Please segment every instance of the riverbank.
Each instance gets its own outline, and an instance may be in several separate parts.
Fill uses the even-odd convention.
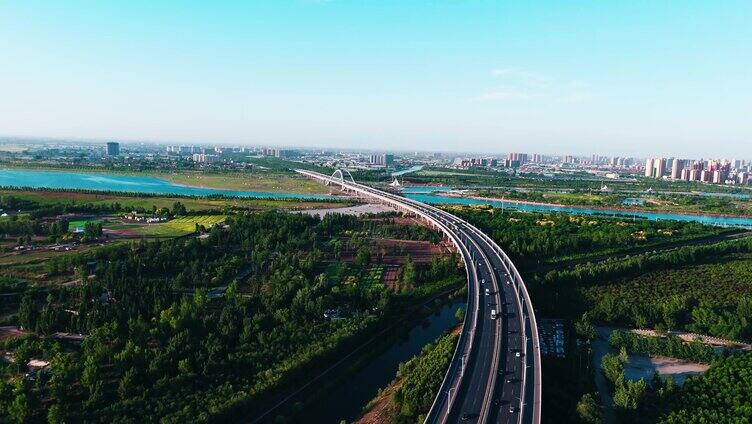
[[[447,192],[445,196],[452,197],[465,198],[485,201],[498,202],[554,208],[568,208],[584,210],[595,210],[605,212],[614,212],[627,214],[632,213],[669,213],[694,216],[726,218],[752,218],[752,214],[746,215],[740,215],[722,214],[709,212],[705,213],[701,212],[685,211],[657,210],[653,209],[615,206],[592,206],[572,205],[552,203],[527,201],[514,199],[498,198],[479,196],[465,196],[458,193]]]
[[[234,190],[201,187],[174,183],[165,178],[145,175],[136,176],[113,173],[98,173],[40,170],[0,168],[0,187],[13,188],[46,190],[95,191],[109,193],[138,193],[142,195],[180,195],[202,197],[216,196],[244,198],[254,197],[259,198],[289,198],[315,200],[321,200],[331,196],[327,188],[314,182],[301,179],[300,183],[314,184],[326,191],[326,194],[311,194],[295,192]]]
[[[405,363],[401,363],[396,377],[390,384],[379,391],[376,397],[371,400],[366,406],[363,413],[358,419],[353,422],[356,424],[379,424],[392,423],[396,422],[401,412],[400,404],[395,400],[402,397],[400,392],[406,380],[412,376],[408,375],[412,370],[406,370],[403,374],[403,368],[407,368]],[[429,348],[423,349],[420,354],[410,359],[409,362],[418,361],[423,361],[435,354],[441,344],[442,340],[448,336],[453,337],[458,337],[462,329],[462,324],[457,324],[446,333],[440,336],[431,344]],[[424,413],[428,411],[419,411],[419,413]],[[433,392],[431,397],[436,397]]]
[[[35,202],[41,205],[74,204],[110,205],[116,203],[134,210],[139,209],[150,210],[154,207],[158,208],[172,208],[176,202],[180,202],[190,211],[220,210],[227,208],[247,210],[290,209],[299,211],[308,209],[329,210],[333,211],[340,207],[350,207],[357,202],[353,199],[333,196],[319,200],[314,200],[290,198],[246,198],[238,197],[224,198],[177,195],[163,195],[126,192],[128,193],[57,189],[0,188],[0,196],[12,197],[18,200]]]
[[[289,387],[289,392],[270,404],[267,410],[254,410],[255,419],[250,423],[260,423],[276,415],[284,415],[294,408],[296,401],[311,422],[338,422],[343,419],[350,422],[362,413],[363,407],[377,392],[380,388],[388,384],[400,363],[407,360],[420,352],[424,346],[456,324],[455,312],[466,304],[466,287],[463,283],[447,285],[437,292],[407,303],[408,307],[392,316],[389,322],[383,322],[380,329],[366,339],[359,345],[320,372],[306,379],[304,383]]]

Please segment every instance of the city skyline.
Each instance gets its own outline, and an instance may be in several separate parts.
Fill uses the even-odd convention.
[[[620,5],[592,3],[569,5],[547,2],[531,5],[490,2],[433,2],[364,4],[345,1],[299,1],[212,5],[161,3],[157,5],[135,2],[126,6],[47,3],[0,3],[0,45],[10,59],[0,71],[0,88],[6,94],[0,102],[0,133],[10,136],[225,143],[326,148],[379,146],[388,149],[495,152],[516,151],[587,154],[595,151],[616,155],[658,155],[752,157],[752,131],[748,123],[752,82],[746,71],[752,63],[743,43],[752,36],[748,22],[752,9],[748,2],[632,2]]]
[[[660,157],[667,159],[696,160],[743,160],[748,161],[752,160],[752,152],[748,155],[737,154],[725,155],[714,154],[709,150],[705,155],[659,154],[654,151],[646,151],[633,155],[609,151],[588,151],[579,153],[563,150],[549,152],[537,150],[493,150],[481,151],[477,150],[421,149],[366,147],[325,146],[288,144],[223,142],[207,140],[188,142],[176,140],[144,140],[109,138],[78,138],[32,137],[0,136],[0,144],[41,144],[58,143],[75,145],[84,144],[100,147],[109,142],[114,142],[127,145],[178,146],[246,147],[252,148],[293,149],[314,151],[319,150],[332,150],[345,152],[380,153],[397,153],[401,154],[420,153],[434,153],[464,155],[479,155],[503,157],[511,153],[517,152],[548,157],[563,157],[588,158],[594,156],[608,159],[615,158],[639,160]]]

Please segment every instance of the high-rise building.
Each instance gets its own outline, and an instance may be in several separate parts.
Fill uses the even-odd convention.
[[[655,170],[654,177],[658,179],[661,179],[665,173],[666,167],[666,159],[664,158],[657,158],[655,159],[654,160],[654,168]]]
[[[646,161],[644,177],[653,177],[654,161],[652,158],[648,158]]]
[[[685,161],[674,158],[673,160],[671,174],[671,178],[675,180],[676,180],[680,179],[681,173],[681,172],[684,168],[684,162]]]
[[[218,161],[219,157],[216,155],[207,154],[201,153],[193,153],[192,158],[193,162],[200,163],[208,164],[213,163]]]
[[[373,165],[384,166],[392,166],[394,159],[394,154],[372,154],[369,158],[369,163]]]
[[[507,160],[512,161],[517,161],[521,164],[527,162],[528,160],[528,155],[525,153],[516,153],[512,152],[514,153],[508,153],[507,158]]]
[[[110,156],[115,156],[119,155],[120,148],[119,147],[119,143],[117,142],[107,142],[107,155]]]

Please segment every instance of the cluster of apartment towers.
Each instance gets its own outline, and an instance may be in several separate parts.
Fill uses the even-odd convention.
[[[644,176],[660,179],[666,177],[674,180],[697,181],[719,184],[744,184],[752,182],[750,175],[752,165],[749,161],[737,160],[732,161],[724,160],[691,160],[672,158],[650,158],[646,160]]]

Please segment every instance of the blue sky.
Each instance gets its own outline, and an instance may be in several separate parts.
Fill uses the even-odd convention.
[[[149,1],[2,1],[0,7],[0,130],[1,135],[342,147],[412,150],[518,151],[556,153],[752,157],[752,1],[633,1],[294,0],[189,2]]]

